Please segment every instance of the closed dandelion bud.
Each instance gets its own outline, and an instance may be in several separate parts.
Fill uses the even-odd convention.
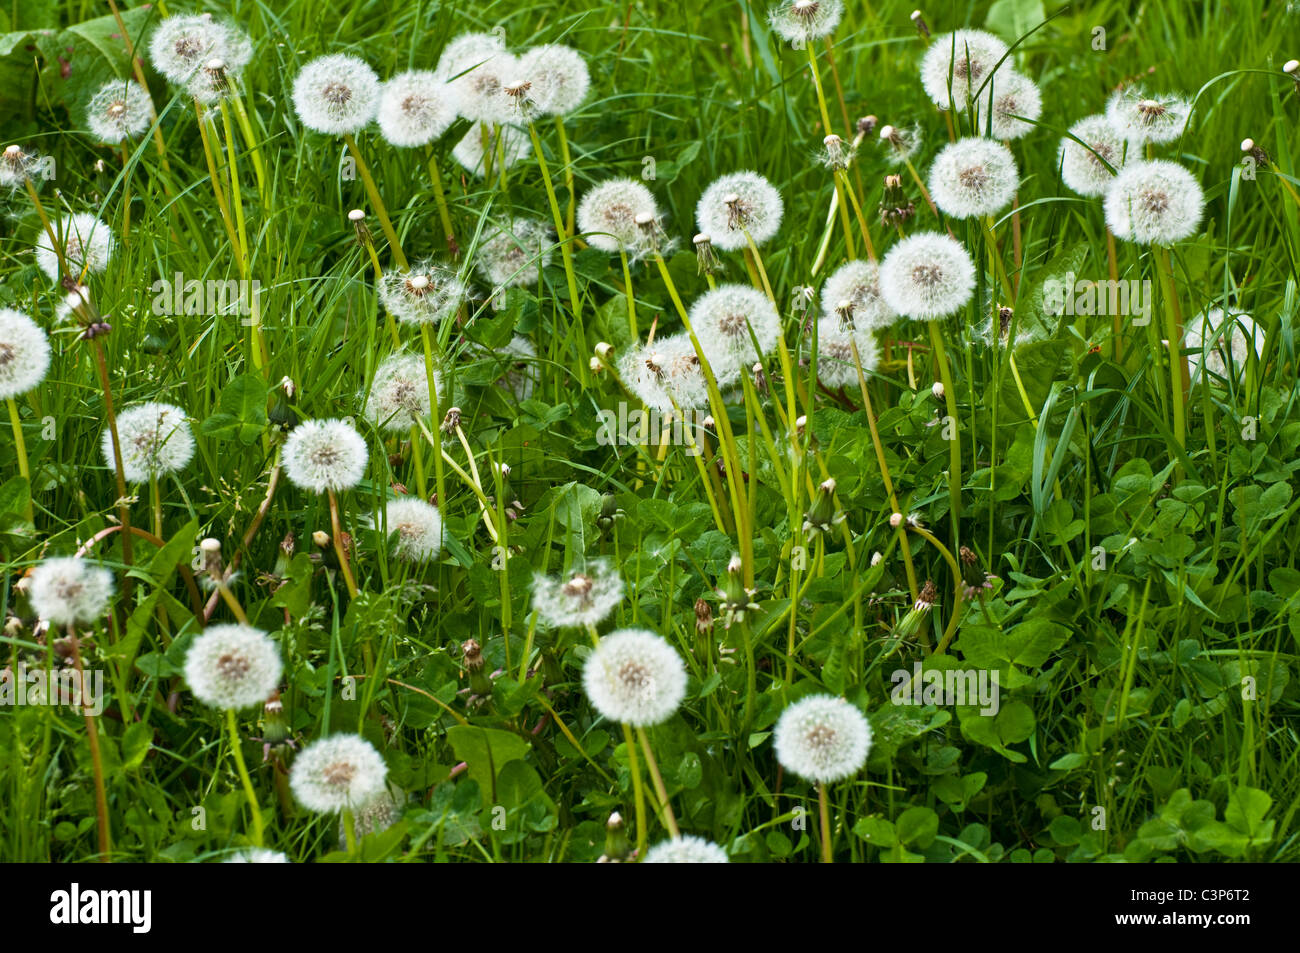
[[[615,811],[610,816],[606,825],[606,840],[604,853],[598,862],[603,863],[622,863],[631,855],[632,847],[626,833],[626,826],[619,812]]]
[[[766,394],[768,391],[768,382],[762,363],[755,363],[751,369],[752,377],[756,391],[761,394]]]
[[[710,604],[700,597],[695,602],[694,607],[696,632],[705,636],[713,631],[714,619]]]
[[[937,599],[937,591],[932,581],[927,580],[920,592],[917,600],[894,628],[893,633],[894,637],[901,641],[913,641],[919,633]]]
[[[490,696],[492,692],[492,684],[491,679],[486,669],[486,661],[482,653],[480,644],[475,639],[470,639],[461,644],[463,656],[461,661],[469,677],[470,689],[473,694],[481,696]]]
[[[589,368],[593,374],[602,374],[605,368],[605,364],[597,357],[594,356],[589,359]]]
[[[1300,76],[1300,60],[1292,59],[1286,62],[1283,67],[1283,72],[1288,75],[1295,77]]]
[[[755,611],[760,607],[752,600],[756,590],[746,588],[743,583],[743,564],[738,554],[733,556],[728,564],[726,577],[717,591],[724,620],[724,627],[729,629],[735,622],[743,622],[748,612]]]
[[[819,486],[812,503],[804,517],[803,529],[805,534],[830,533],[833,528],[845,519],[845,514],[838,509],[835,498],[836,482],[832,479],[828,479]]]
[[[968,600],[972,599],[986,590],[992,589],[995,577],[991,576],[983,569],[975,552],[968,547],[962,546],[959,550],[959,560],[963,584],[963,597]]]
[[[900,227],[915,215],[915,205],[905,193],[900,175],[890,174],[885,177],[883,194],[879,207],[879,215],[882,225],[891,228]]]
[[[720,267],[720,262],[713,248],[712,241],[709,235],[705,233],[699,233],[694,236],[693,241],[697,257],[698,273],[711,275],[717,273]]]
[[[883,560],[883,554],[878,551],[874,551],[869,564],[874,567],[880,564]]]

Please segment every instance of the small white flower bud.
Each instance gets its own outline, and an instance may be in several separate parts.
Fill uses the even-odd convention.
[[[891,528],[897,528],[903,523],[903,517],[901,513],[896,512],[890,515],[889,521]]]
[[[936,400],[943,400],[945,392],[942,382],[936,381],[932,386],[931,390],[933,395]]]

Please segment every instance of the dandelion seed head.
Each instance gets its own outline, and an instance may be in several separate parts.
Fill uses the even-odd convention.
[[[506,74],[517,71],[517,59],[507,52],[501,38],[497,34],[475,32],[462,34],[449,42],[443,51],[435,71],[454,86],[459,100],[461,114],[469,119],[490,124],[512,121],[511,104],[503,92]]]
[[[405,433],[417,425],[416,420],[430,417],[432,404],[423,356],[406,353],[399,353],[388,356],[376,370],[365,408],[365,416],[374,426],[393,433]],[[434,383],[439,395],[444,395],[441,373],[435,368]]]
[[[563,115],[573,111],[584,102],[590,88],[590,73],[584,57],[573,48],[558,44],[545,44],[528,49],[519,59],[518,72],[530,85],[529,96],[537,113],[545,115]]]
[[[751,363],[774,348],[780,335],[781,323],[776,308],[763,292],[749,286],[737,284],[723,284],[704,293],[692,306],[690,312],[691,324],[711,365],[727,366],[732,362],[743,364]],[[759,352],[754,350],[754,338],[758,343]]]
[[[824,386],[831,390],[859,386],[858,362],[866,379],[879,366],[880,352],[873,332],[865,327],[846,327],[836,314],[819,318],[817,328],[817,376]],[[856,344],[857,357],[855,361],[854,348]]]
[[[291,430],[283,448],[282,457],[286,474],[292,483],[299,487],[318,494],[349,489],[357,485],[364,477],[368,458],[366,442],[349,423],[339,419],[306,420]]]
[[[157,402],[148,402],[123,409],[116,419],[124,476],[128,483],[140,483],[180,471],[191,461],[195,450],[195,441],[184,411],[173,405]],[[106,427],[101,442],[101,449],[108,467],[113,469],[115,460],[111,431]]]
[[[244,624],[220,624],[207,627],[192,643],[186,656],[184,670],[186,682],[197,699],[207,705],[224,710],[239,710],[262,705],[278,688],[283,669],[279,647],[265,632]]]
[[[921,62],[920,75],[925,92],[940,109],[952,108],[959,112],[964,111],[968,102],[985,82],[1008,51],[1007,45],[995,35],[984,31],[964,29],[936,37],[927,48]],[[951,97],[948,89],[951,76]]]
[[[873,330],[889,327],[898,317],[885,302],[881,294],[879,267],[877,262],[857,259],[847,262],[828,277],[822,289],[823,314],[828,317],[837,316],[841,302],[847,301],[850,305],[853,325],[860,329]]]
[[[304,126],[317,132],[329,135],[345,135],[355,133],[366,126],[376,115],[380,97],[380,81],[372,68],[360,58],[345,54],[331,54],[311,60],[303,67],[294,81],[292,97],[295,112]]]
[[[946,235],[932,232],[923,232],[902,239],[890,249],[880,265],[880,281],[881,293],[887,305],[898,314],[913,320],[934,320],[954,313],[969,302],[975,287],[975,269],[969,254],[961,244]]]
[[[109,226],[93,215],[86,213],[75,213],[60,220],[53,228],[68,266],[75,273],[71,277],[78,280],[83,273],[99,274],[105,270],[116,247],[116,243]],[[36,262],[53,283],[59,280],[59,258],[46,232],[42,231],[35,247]]]
[[[945,213],[956,218],[984,217],[995,214],[1010,204],[1019,185],[1019,175],[1015,160],[1010,150],[998,141],[980,137],[968,137],[949,144],[941,150],[931,167],[929,185],[934,202]]]
[[[579,203],[576,219],[578,228],[592,247],[611,253],[622,251],[637,251],[642,241],[643,231],[637,223],[638,216],[646,214],[658,219],[659,211],[653,194],[642,182],[628,178],[617,178],[603,181],[588,191]]]
[[[40,618],[47,620],[52,626],[61,627],[92,622],[103,615],[114,592],[113,576],[110,571],[80,557],[56,557],[44,561],[33,569],[30,576],[28,593],[32,607]]]
[[[51,349],[46,333],[27,315],[10,308],[0,308],[0,401],[11,399],[31,391],[43,381],[50,367]]]
[[[976,127],[982,134],[985,130],[989,104],[991,98],[991,138],[998,140],[1007,140],[1021,138],[1035,129],[1034,122],[1042,115],[1041,91],[1033,81],[1008,67],[999,70],[990,88],[981,95],[981,106]]]
[[[778,761],[789,771],[814,783],[830,783],[853,776],[863,767],[870,749],[872,734],[869,723],[858,709],[843,699],[828,695],[812,695],[792,704],[784,710],[777,723],[773,738]]]
[[[370,742],[358,735],[343,734],[322,738],[306,746],[295,758],[290,773],[290,787],[297,800],[309,810],[325,814],[357,809],[386,790],[387,768],[382,758]]]
[[[1069,133],[1085,144],[1088,148],[1068,137],[1062,139],[1058,155],[1062,179],[1066,186],[1076,193],[1086,197],[1103,196],[1115,178],[1115,173],[1105,163],[1117,170],[1124,166],[1126,142],[1123,133],[1102,113],[1084,118],[1070,127]]]
[[[111,80],[100,87],[87,105],[87,124],[91,132],[106,144],[117,144],[128,138],[135,138],[149,128],[152,122],[152,101],[146,89],[133,80]]]
[[[774,237],[781,225],[784,207],[780,193],[765,177],[753,171],[743,171],[722,176],[709,185],[701,197],[696,210],[698,231],[711,235],[714,247],[732,252],[747,247],[746,231],[756,246]]]
[[[727,855],[721,847],[702,838],[690,835],[684,835],[659,843],[649,849],[642,863],[730,863]]]
[[[483,122],[476,122],[452,150],[452,156],[465,170],[480,178],[484,176],[486,146],[490,144],[492,151],[492,166],[495,175],[504,156],[505,168],[510,168],[530,155],[532,148],[528,134],[514,126],[501,126],[499,132],[500,140],[499,144],[491,125]]]
[[[415,563],[433,561],[441,553],[443,534],[443,522],[439,510],[431,504],[413,497],[405,497],[386,502],[384,518],[389,535],[396,534],[394,552],[401,559]],[[377,515],[373,518],[373,524],[378,530],[385,525]]]
[[[1103,203],[1107,225],[1117,238],[1141,244],[1168,245],[1191,236],[1199,226],[1204,208],[1204,199],[1200,185],[1185,167],[1171,161],[1155,160],[1129,162],[1116,176],[1105,195]]]
[[[893,165],[904,165],[917,155],[923,140],[923,131],[918,123],[907,127],[887,125],[881,127],[879,133],[879,142],[886,151],[887,159]]]
[[[377,110],[377,122],[381,133],[389,144],[400,147],[415,147],[425,145],[442,136],[460,113],[456,89],[435,72],[418,70],[398,74],[382,85]]]
[[[438,323],[454,315],[464,300],[467,290],[465,283],[454,270],[431,260],[424,260],[412,264],[408,270],[394,270],[384,273],[379,285],[379,297],[386,309],[401,322],[418,325]]]
[[[289,858],[282,852],[261,848],[250,848],[241,851],[225,859],[222,863],[290,863]]]
[[[207,13],[198,15],[173,16],[163,19],[153,33],[150,42],[150,58],[156,70],[173,84],[186,84],[204,64],[218,57],[228,64],[239,63],[241,69],[251,55],[251,44],[242,32],[233,27],[215,20]]]
[[[534,607],[543,625],[558,628],[570,628],[596,625],[608,618],[621,602],[624,594],[624,582],[617,569],[607,560],[597,559],[588,562],[582,570],[573,572],[566,577],[550,577],[540,574],[534,576],[532,590]]]
[[[683,412],[706,407],[708,400],[707,382],[697,355],[687,333],[680,333],[633,346],[619,360],[619,376],[628,390],[649,408],[664,413],[672,413],[679,407]],[[734,361],[726,362],[725,351],[717,362],[711,361],[711,366],[720,387],[739,376],[740,365]]]
[[[685,667],[677,651],[659,635],[644,629],[621,629],[602,638],[586,659],[582,681],[588,698],[597,711],[608,720],[636,727],[647,727],[661,723],[671,717],[684,697],[686,685]]]
[[[233,27],[225,26],[222,40],[213,55],[192,72],[186,84],[186,89],[193,98],[207,105],[212,105],[231,94],[235,84],[251,60],[253,49],[251,40],[246,33]]]
[[[1105,113],[1108,120],[1134,145],[1139,146],[1148,143],[1166,143],[1178,139],[1184,132],[1190,115],[1191,103],[1176,95],[1151,94],[1140,86],[1131,86],[1113,93],[1108,101]]]
[[[0,155],[0,186],[12,190],[23,189],[28,180],[34,177],[46,167],[47,157],[25,150],[16,144],[10,144]]]
[[[527,286],[536,282],[539,269],[551,264],[554,252],[553,233],[551,226],[541,220],[522,218],[487,229],[477,249],[476,266],[481,276],[495,288],[505,288],[515,286]]]
[[[402,809],[407,797],[405,792],[393,785],[389,784],[379,793],[353,809],[353,834],[358,842],[366,836],[387,830],[400,818]],[[347,850],[347,835],[345,821],[340,817],[339,832],[339,845],[341,850]]]
[[[1247,313],[1226,314],[1223,308],[1213,308],[1201,313],[1189,323],[1185,333],[1184,345],[1189,351],[1187,358],[1191,379],[1194,384],[1200,377],[1203,369],[1223,380],[1240,380],[1246,369],[1252,342],[1257,359],[1262,357],[1266,336],[1264,329]],[[1229,374],[1228,357],[1234,372]],[[1223,327],[1225,319],[1230,326]]]
[[[805,43],[828,36],[835,30],[843,15],[843,0],[782,0],[769,12],[769,22],[779,36],[791,43]]]

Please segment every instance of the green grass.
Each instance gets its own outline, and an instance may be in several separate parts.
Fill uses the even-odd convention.
[[[362,55],[381,76],[433,65],[446,38],[502,25],[513,50],[550,40],[581,49],[593,71],[592,95],[565,123],[577,189],[646,169],[678,250],[667,266],[687,305],[707,288],[690,247],[696,199],[717,175],[755,168],[782,191],[786,220],[762,254],[792,349],[804,354],[794,289],[819,284],[847,255],[837,219],[824,266],[813,274],[835,187],[817,159],[824,135],[805,57],[772,37],[764,5],[564,4],[231,3],[209,9],[248,30],[256,47],[244,94],[268,177],[264,203],[242,135],[235,154],[270,364],[257,371],[238,315],[155,314],[155,280],[239,278],[240,266],[215,205],[192,104],[147,68],[170,172],[147,136],[123,162],[84,130],[83,104],[97,84],[129,68],[116,28],[97,4],[50,0],[0,11],[0,107],[9,139],[54,156],[58,174],[40,193],[47,207],[99,213],[120,239],[110,269],[90,282],[95,307],[114,327],[104,344],[116,407],[163,399],[189,412],[200,448],[189,468],[162,483],[164,550],[137,538],[130,568],[116,532],[91,548],[133,590],[85,642],[86,666],[105,672],[112,698],[98,724],[115,861],[212,860],[250,842],[252,827],[221,715],[195,702],[179,675],[186,647],[199,630],[182,573],[208,535],[242,560],[233,593],[284,649],[284,716],[300,743],[334,731],[362,732],[386,756],[391,780],[411,795],[401,821],[360,844],[364,859],[592,861],[605,851],[609,812],[634,817],[632,777],[620,727],[601,720],[581,691],[586,635],[533,630],[531,577],[605,554],[622,569],[628,596],[604,628],[647,626],[678,648],[692,678],[680,713],[649,731],[681,829],[725,846],[734,861],[818,860],[817,789],[779,770],[769,734],[786,704],[816,690],[844,696],[870,717],[876,740],[864,771],[830,788],[836,861],[1295,860],[1300,854],[1297,651],[1300,646],[1300,502],[1293,493],[1300,428],[1295,330],[1300,207],[1270,167],[1245,176],[1239,143],[1253,137],[1295,188],[1297,88],[1281,71],[1300,20],[1281,3],[1097,3],[1063,10],[1024,0],[925,10],[933,33],[991,22],[1010,41],[1058,13],[1014,50],[1015,65],[1043,87],[1041,127],[1012,146],[1020,167],[1021,270],[1013,268],[1010,216],[996,223],[1002,258],[1020,289],[1016,321],[1043,333],[1014,349],[1034,420],[1009,373],[1008,352],[977,339],[995,304],[983,237],[952,221],[982,272],[971,308],[944,324],[961,440],[960,539],[997,580],[987,598],[954,601],[955,573],[930,538],[907,534],[918,577],[940,592],[934,611],[899,628],[912,601],[860,393],[817,393],[795,489],[786,490],[756,426],[757,401],[731,400],[730,421],[748,479],[756,613],[724,630],[716,592],[741,541],[717,527],[695,463],[676,445],[656,468],[653,448],[600,445],[598,411],[628,399],[613,372],[588,366],[597,342],[629,345],[619,261],[589,249],[575,254],[583,316],[575,322],[560,258],[495,311],[480,291],[466,323],[437,329],[447,380],[505,537],[493,548],[473,493],[448,469],[445,553],[434,567],[395,561],[364,522],[394,483],[416,487],[409,449],[367,427],[360,412],[376,365],[392,349],[368,257],[345,214],[368,204],[341,142],[303,129],[288,98],[293,77],[307,60],[332,51]],[[1033,291],[1066,271],[1104,280],[1108,267],[1101,203],[1069,193],[1056,174],[1059,136],[1130,77],[1196,98],[1188,134],[1158,152],[1191,168],[1208,198],[1200,233],[1171,251],[1183,316],[1230,301],[1262,323],[1267,346],[1241,379],[1192,388],[1184,456],[1172,438],[1160,292],[1151,328],[1124,326],[1124,360],[1114,363],[1110,317],[1045,317]],[[44,384],[20,400],[32,473],[33,527],[8,428],[0,432],[0,609],[9,664],[44,665],[48,650],[15,583],[45,555],[66,554],[115,523],[116,477],[98,451],[106,413],[89,346],[52,316],[57,296],[29,254],[41,226],[22,191],[8,198],[0,248],[0,303],[30,313],[50,332],[57,356]],[[100,859],[86,724],[66,708],[0,710],[0,857],[27,861]],[[928,336],[905,324],[868,387],[897,496],[940,544],[953,546],[949,470]],[[850,4],[833,49],[849,118],[923,127],[921,174],[949,134],[915,77],[922,46],[901,3]],[[371,447],[367,481],[341,498],[361,594],[350,600],[310,537],[331,527],[327,503],[280,480],[259,529],[243,542],[267,493],[284,419],[352,416]],[[424,152],[387,147],[372,125],[358,139],[409,258],[444,251]],[[291,750],[261,761],[262,716],[245,711],[239,722],[270,845],[298,861],[339,859],[337,822],[293,809],[277,795]],[[434,145],[466,258],[485,224],[509,213],[551,218],[536,161],[510,168],[505,186],[467,177],[449,157],[460,126]],[[891,671],[924,665],[999,671],[1002,713],[890,703]],[[888,166],[872,134],[851,171],[879,253],[895,239],[875,216]],[[681,325],[653,262],[632,270],[641,334]],[[516,333],[536,345],[537,388],[526,402],[493,385],[510,361],[490,355]],[[843,526],[818,543],[797,539],[813,486],[832,475]],[[469,707],[460,644],[475,638],[496,672],[490,703]],[[762,412],[779,448],[789,446],[770,395],[786,400],[781,366],[770,358]],[[1119,243],[1118,276],[1158,282],[1148,248]],[[557,131],[543,122],[538,131],[563,204]],[[241,416],[245,438],[220,439],[208,422],[220,411]],[[908,230],[940,227],[904,174],[917,213]],[[833,126],[842,126],[834,78],[818,49]],[[741,257],[726,253],[720,280],[749,282]],[[137,45],[159,14],[126,12]],[[695,630],[696,599],[712,603],[713,632]],[[149,487],[130,508],[133,524],[149,525]],[[454,733],[451,712],[494,734]],[[277,560],[287,533],[297,540],[294,560]],[[913,391],[902,343],[915,339]],[[459,441],[442,436],[450,456],[467,466]],[[393,260],[371,215],[383,267]],[[667,836],[650,810],[648,842]],[[55,54],[73,45],[66,78]],[[274,596],[265,573],[288,580]]]

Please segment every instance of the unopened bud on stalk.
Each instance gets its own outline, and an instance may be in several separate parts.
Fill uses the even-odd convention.
[[[901,641],[910,641],[918,634],[930,611],[937,600],[937,590],[932,580],[927,580],[920,591],[918,599],[894,628],[894,636]]]
[[[883,560],[883,554],[878,551],[874,551],[869,564],[874,567],[880,564]]]
[[[933,395],[936,400],[943,400],[945,393],[944,387],[942,381],[937,381],[933,383],[931,390]]]
[[[628,839],[624,822],[620,814],[616,811],[611,814],[606,824],[606,841],[604,854],[598,859],[597,863],[624,863],[631,854],[632,846]]]
[[[614,349],[610,343],[602,341],[597,344],[594,349],[596,356],[607,363],[613,355]]]
[[[836,507],[835,497],[836,481],[828,477],[819,487],[811,505],[804,515],[803,530],[806,535],[822,533],[829,534],[833,528],[845,519],[845,514]]]
[[[734,622],[743,622],[747,612],[755,611],[760,607],[752,601],[756,590],[746,588],[743,583],[743,563],[738,553],[733,555],[727,567],[727,576],[717,591],[720,600],[724,621],[724,627],[729,629]]]
[[[697,633],[704,635],[712,632],[714,621],[711,605],[701,598],[694,603],[695,625]]]
[[[603,372],[605,365],[598,357],[593,356],[589,360],[589,368],[593,374],[599,374]]]
[[[482,654],[481,646],[476,640],[471,638],[462,643],[461,647],[463,655],[462,664],[469,677],[471,692],[476,695],[485,696],[490,696],[492,692],[492,684],[491,679],[486,670],[486,661]]]

